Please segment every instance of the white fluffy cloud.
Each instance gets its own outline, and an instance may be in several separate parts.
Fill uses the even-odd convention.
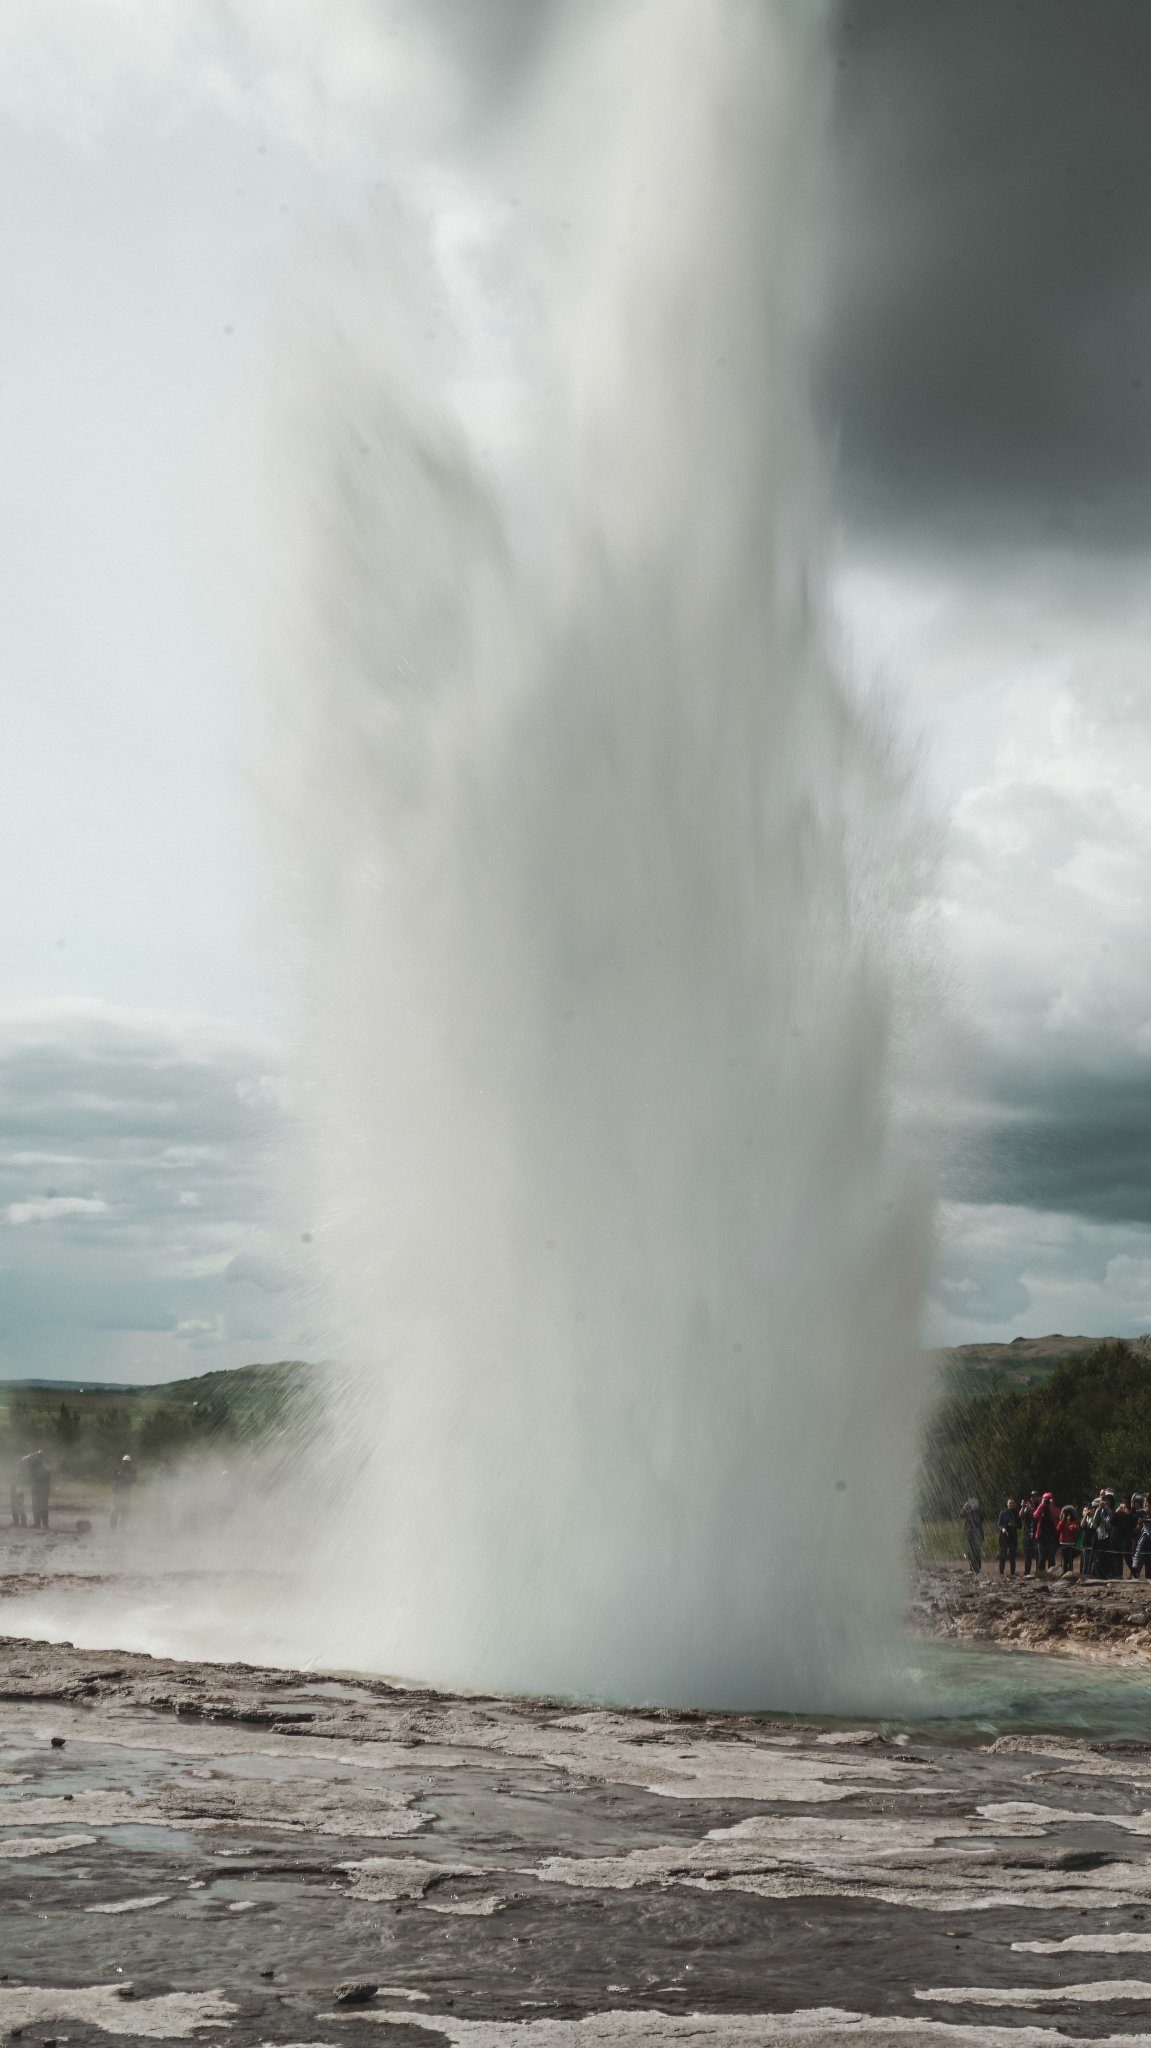
[[[984,558],[849,557],[838,587],[849,644],[865,675],[880,674],[923,726],[931,779],[951,817],[943,908],[975,1029],[1002,1054],[1111,1066],[1120,1055],[1151,1057],[1151,960],[1142,941],[1151,908],[1151,676],[1145,656],[1151,609],[1146,563],[1068,553],[1010,550]]]
[[[70,1216],[103,1214],[108,1206],[101,1198],[59,1197],[51,1193],[43,1199],[9,1203],[6,1220],[12,1225],[55,1221]]]

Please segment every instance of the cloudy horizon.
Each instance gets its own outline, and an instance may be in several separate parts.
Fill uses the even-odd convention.
[[[0,207],[11,286],[0,314],[5,485],[0,501],[9,730],[0,821],[8,861],[0,1022],[0,1376],[146,1381],[330,1348],[311,1273],[290,1054],[306,1025],[297,950],[265,832],[259,774],[272,740],[260,677],[277,580],[268,529],[266,436],[294,268],[318,218],[348,219],[366,194],[397,191],[426,234],[429,284],[481,333],[482,297],[514,264],[497,138],[560,10],[516,0],[443,0],[419,10],[352,0],[326,14],[187,0],[163,12],[49,0],[0,22]],[[1022,0],[844,0],[833,27],[827,303],[814,377],[820,418],[835,456],[834,609],[859,686],[880,689],[923,752],[925,801],[942,822],[940,929],[951,969],[948,1029],[965,1045],[941,1114],[939,1247],[923,1340],[948,1344],[1046,1333],[1137,1334],[1151,1327],[1151,971],[1144,942],[1151,815],[1147,557],[1151,542],[1151,263],[1141,245],[1151,154],[1144,113],[1151,21],[1138,0]],[[467,400],[500,430],[499,378]],[[515,305],[529,347],[532,294],[516,280]]]

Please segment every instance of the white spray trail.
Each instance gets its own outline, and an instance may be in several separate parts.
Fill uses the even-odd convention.
[[[280,778],[313,947],[315,1218],[349,1366],[333,1414],[334,1448],[298,1634],[322,1660],[448,1682],[684,1703],[863,1707],[890,1687],[917,1406],[914,1385],[926,1228],[888,1162],[894,1019],[891,973],[905,856],[898,790],[828,658],[794,303],[802,286],[810,132],[822,53],[801,0],[619,0],[539,88],[538,191],[567,152],[583,191],[566,291],[556,294],[551,373],[561,394],[541,435],[540,519],[532,569],[517,568],[498,508],[457,426],[413,398],[380,342],[321,351],[291,429],[310,472],[305,552],[277,679],[288,727]]]

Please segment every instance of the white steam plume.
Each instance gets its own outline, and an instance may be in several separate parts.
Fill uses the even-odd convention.
[[[295,354],[280,484],[294,533],[275,675],[285,732],[275,777],[312,946],[315,1219],[348,1366],[331,1415],[331,1517],[314,1528],[309,1580],[287,1625],[318,1658],[447,1682],[683,1703],[862,1707],[889,1686],[897,1638],[898,1558],[915,1455],[917,1322],[927,1242],[926,1206],[892,1166],[888,1124],[910,855],[899,780],[837,678],[825,631],[818,507],[823,493],[803,413],[802,310],[810,267],[812,138],[822,114],[819,21],[806,0],[621,0],[589,12],[534,79],[516,157],[546,299],[506,512],[446,395],[466,361],[420,395],[387,319],[393,228],[370,222],[319,266],[313,335]]]

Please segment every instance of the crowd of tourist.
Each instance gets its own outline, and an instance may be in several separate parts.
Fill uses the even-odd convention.
[[[48,1530],[53,1474],[41,1448],[24,1455],[15,1465],[10,1480],[10,1514],[12,1527],[28,1527],[28,1501],[30,1495],[32,1527]],[[124,1453],[110,1471],[110,1526],[113,1530],[128,1523],[139,1472],[131,1454]],[[218,1475],[207,1497],[216,1524],[228,1521],[241,1501],[241,1491],[236,1479],[225,1467]],[[168,1526],[168,1498],[177,1475],[173,1464],[161,1459],[153,1474],[152,1510],[160,1528]],[[199,1495],[203,1497],[205,1482],[204,1467],[199,1467]],[[78,1530],[87,1531],[92,1525],[84,1520],[74,1525]]]
[[[999,1573],[1014,1576],[1021,1548],[1024,1576],[1044,1576],[1058,1564],[1064,1577],[1078,1569],[1080,1577],[1123,1578],[1125,1566],[1130,1575],[1151,1577],[1151,1493],[1117,1497],[1113,1490],[1105,1489],[1079,1512],[1072,1504],[1058,1508],[1051,1492],[1009,1498],[997,1517]],[[963,1506],[965,1551],[972,1571],[981,1571],[985,1520],[979,1500],[971,1498]]]

